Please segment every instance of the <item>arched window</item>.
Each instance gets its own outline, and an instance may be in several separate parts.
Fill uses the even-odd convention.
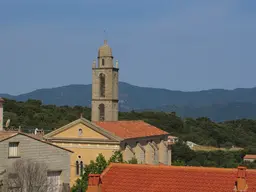
[[[100,104],[99,107],[99,113],[100,121],[104,121],[105,119],[105,108],[104,104]]]
[[[104,57],[102,60],[102,65],[103,67],[105,63],[104,62]]]
[[[83,132],[81,128],[78,130],[78,136],[82,136]]]
[[[100,79],[100,97],[105,97],[105,74],[101,73],[99,77]]]
[[[80,162],[76,161],[76,175],[79,175],[79,163]]]
[[[84,170],[83,161],[81,161],[80,164],[80,175],[82,176]]]

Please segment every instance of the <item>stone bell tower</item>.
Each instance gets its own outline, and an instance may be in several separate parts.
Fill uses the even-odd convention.
[[[117,60],[114,65],[113,61],[112,50],[105,40],[103,45],[99,48],[98,53],[98,65],[95,60],[93,61],[92,72],[92,92],[91,117],[91,121],[118,121],[118,69],[119,71],[118,64]]]

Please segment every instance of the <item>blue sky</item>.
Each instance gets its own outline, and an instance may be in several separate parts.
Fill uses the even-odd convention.
[[[72,84],[91,84],[91,70],[92,62],[97,56],[97,48],[102,45],[104,38],[104,27],[108,31],[107,35],[109,43],[113,50],[114,57],[119,60],[120,70],[120,80],[136,85],[190,91],[217,88],[233,89],[239,87],[256,87],[256,56],[255,52],[256,40],[256,0],[160,0],[156,1],[136,0],[125,1],[121,0],[44,0],[40,1],[30,0],[0,0],[0,93],[19,94],[42,88],[48,88]]]

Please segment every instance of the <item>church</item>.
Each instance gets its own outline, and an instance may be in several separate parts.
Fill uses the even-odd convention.
[[[175,138],[168,133],[143,121],[118,121],[118,111],[118,80],[119,70],[118,61],[114,61],[111,48],[105,40],[103,45],[98,49],[98,61],[93,60],[92,69],[92,92],[91,115],[91,121],[88,120],[82,117],[72,122],[45,135],[44,139],[59,146],[73,151],[74,152],[71,156],[70,175],[70,185],[72,186],[82,173],[85,164],[89,164],[91,160],[95,160],[99,153],[102,153],[107,160],[112,156],[114,151],[122,151],[124,160],[127,161],[136,158],[139,164],[160,164],[171,165],[171,145]]]

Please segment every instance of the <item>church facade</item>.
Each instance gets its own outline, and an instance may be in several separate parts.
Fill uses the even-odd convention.
[[[70,175],[71,175],[70,184],[72,186],[82,173],[84,165],[90,163],[91,160],[95,160],[99,153],[104,155],[107,160],[112,156],[114,151],[121,150],[125,161],[131,160],[132,158],[136,158],[139,164],[162,164],[171,165],[171,145],[175,137],[170,136],[168,133],[143,121],[118,121],[118,72],[119,70],[118,61],[114,62],[112,54],[112,50],[105,40],[104,43],[99,49],[98,54],[98,64],[93,60],[92,73],[92,102],[91,121],[88,120],[82,117],[44,136],[44,139],[55,144],[73,151],[74,152],[71,156]]]

